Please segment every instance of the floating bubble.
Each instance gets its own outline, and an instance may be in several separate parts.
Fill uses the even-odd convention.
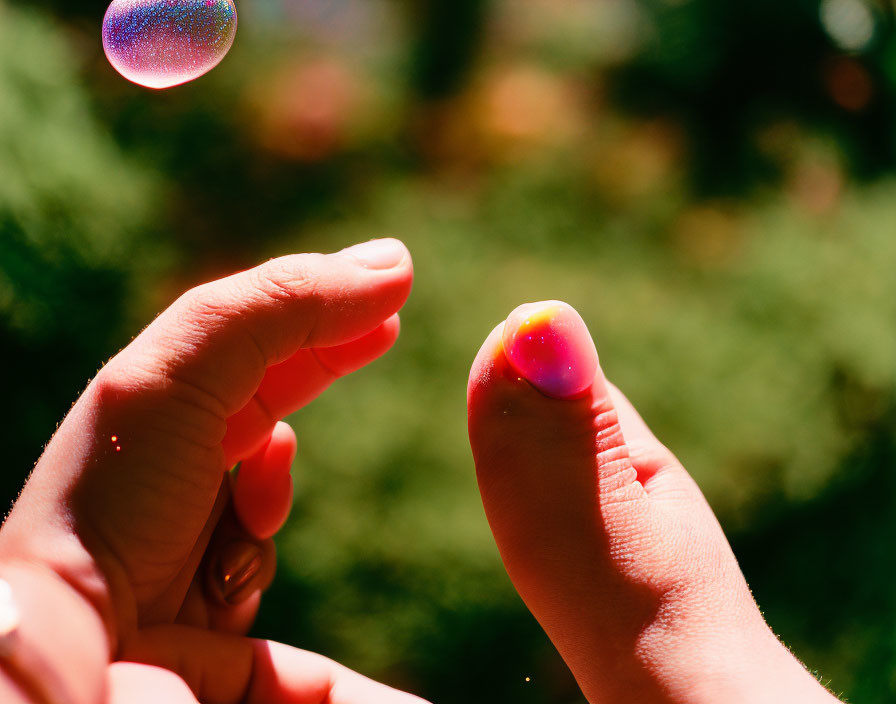
[[[237,14],[233,0],[113,0],[106,12],[102,32],[103,44],[106,55],[113,67],[127,79],[142,86],[159,89],[175,86],[197,78],[215,67],[224,57],[233,43],[237,26]]]

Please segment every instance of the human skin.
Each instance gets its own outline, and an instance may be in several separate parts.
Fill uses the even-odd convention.
[[[508,574],[527,605],[557,647],[591,704],[620,702],[693,704],[776,703],[831,704],[836,701],[775,637],[762,618],[722,530],[696,484],[675,457],[654,436],[624,395],[604,377],[588,329],[575,311],[563,302],[548,301],[519,307],[489,335],[473,363],[468,386],[469,433],[484,507]],[[582,391],[581,369],[593,378]],[[545,360],[562,368],[563,374],[549,372]]]
[[[323,657],[280,644],[244,638],[275,569],[272,535],[283,522],[292,500],[288,474],[296,443],[290,428],[277,421],[311,401],[339,377],[360,368],[389,350],[399,333],[398,312],[410,292],[413,275],[410,255],[400,241],[389,239],[365,243],[332,255],[308,254],[287,256],[187,292],[102,368],[58,428],[0,532],[0,577],[10,586],[20,622],[8,658],[0,651],[0,700],[7,704],[134,704],[163,701],[172,704],[263,702],[267,704],[407,704],[422,700],[365,679]],[[227,470],[243,459],[246,473],[233,481]]]
[[[99,372],[56,432],[0,534],[0,577],[10,585],[21,617],[15,651],[25,654],[25,674],[0,652],[0,702],[64,704],[220,703],[313,704],[410,704],[418,699],[372,682],[316,654],[244,637],[275,567],[270,535],[282,524],[292,496],[285,474],[294,454],[295,437],[279,419],[309,402],[335,380],[387,352],[398,334],[397,312],[411,290],[411,257],[399,242],[386,239],[331,255],[293,255],[187,292]],[[657,441],[624,396],[604,378],[586,326],[568,305],[549,302],[519,308],[489,336],[474,362],[468,389],[470,438],[486,512],[510,577],[571,668],[590,702],[716,702],[836,702],[782,646],[764,623],[724,536],[699,490],[671,453]],[[226,470],[242,459],[246,472],[232,482]]]

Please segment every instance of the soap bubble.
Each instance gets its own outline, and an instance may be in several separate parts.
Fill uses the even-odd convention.
[[[233,43],[237,25],[237,14],[233,0],[113,0],[106,12],[102,32],[103,44],[106,55],[113,67],[127,79],[142,86],[159,89],[171,87],[195,79],[215,67],[224,57]]]

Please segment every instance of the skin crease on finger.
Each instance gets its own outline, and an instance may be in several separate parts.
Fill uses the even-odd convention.
[[[590,702],[746,702],[835,701],[780,644],[763,621],[717,521],[693,481],[635,417],[629,404],[617,415],[612,394],[599,368],[584,324],[566,304],[549,303],[519,308],[488,337],[473,366],[468,393],[470,437],[485,509],[509,575],[525,601],[567,661]],[[558,380],[576,380],[567,368],[561,378],[541,365],[552,358],[567,367],[578,363],[596,369],[590,389],[565,401],[550,397],[576,388]],[[565,341],[561,355],[544,349],[518,351],[515,343],[552,345],[557,331],[580,337]],[[628,441],[639,447],[636,467],[628,452]]]

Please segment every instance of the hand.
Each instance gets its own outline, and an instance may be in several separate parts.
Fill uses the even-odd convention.
[[[411,291],[412,259],[401,242],[389,239],[366,243],[332,255],[306,254],[285,257],[187,292],[101,370],[58,429],[0,534],[0,565],[36,566],[54,576],[45,584],[48,595],[65,584],[96,613],[105,633],[106,655],[164,668],[117,665],[108,671],[111,703],[137,701],[133,683],[151,681],[182,692],[168,701],[205,701],[344,702],[405,701],[407,697],[355,675],[323,658],[275,644],[243,638],[275,569],[271,536],[286,518],[292,496],[288,473],[296,442],[291,430],[278,420],[311,401],[337,378],[363,366],[390,349],[399,331],[397,312]],[[83,653],[97,649],[86,625],[79,634],[66,632],[67,620],[56,613],[60,643],[84,638]],[[77,658],[71,653],[54,665],[63,681]],[[227,469],[243,459],[243,466],[232,488]],[[83,701],[92,701],[84,676],[77,678]],[[54,642],[38,639],[51,661]],[[25,608],[24,626],[38,622]],[[176,674],[191,686],[190,696]]]
[[[469,431],[484,508],[510,578],[523,599],[563,656],[590,702],[686,703],[773,702],[832,702],[837,701],[795,659],[766,626],[718,522],[695,483],[668,449],[660,444],[622,393],[604,378],[593,343],[580,316],[565,303],[547,302],[519,307],[488,336],[473,365],[468,388]]]

